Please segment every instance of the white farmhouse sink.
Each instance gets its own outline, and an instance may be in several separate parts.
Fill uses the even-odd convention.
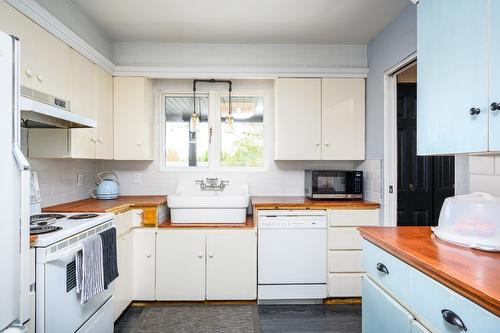
[[[249,198],[248,185],[244,182],[231,180],[222,191],[202,190],[199,184],[195,184],[195,178],[186,178],[180,180],[175,193],[168,196],[167,201],[171,216],[171,222],[175,224],[184,223],[191,223],[204,224],[219,223],[234,224],[245,223],[246,219],[246,211],[249,204]]]

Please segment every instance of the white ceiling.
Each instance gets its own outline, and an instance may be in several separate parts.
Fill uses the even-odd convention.
[[[372,39],[409,4],[409,0],[104,0],[71,0],[87,15],[115,42],[176,42],[209,43],[262,43],[285,44],[366,44]]]

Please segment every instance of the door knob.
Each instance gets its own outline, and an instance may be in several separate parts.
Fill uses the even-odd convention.
[[[479,115],[481,111],[479,108],[475,107],[474,107],[470,109],[469,112],[471,116]]]
[[[500,110],[500,103],[494,102],[492,104],[491,102],[490,109],[492,111],[496,111]]]
[[[413,184],[409,184],[409,190],[413,192],[414,190],[414,185]]]

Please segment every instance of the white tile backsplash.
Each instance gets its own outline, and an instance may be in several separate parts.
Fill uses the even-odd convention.
[[[42,201],[42,207],[73,201],[84,199],[89,197],[89,192],[94,188],[94,184],[96,172],[96,162],[89,160],[53,159],[30,159],[30,163],[33,171],[37,171],[39,182]],[[77,174],[83,174],[83,185],[77,186]]]
[[[382,202],[382,190],[381,186],[382,180],[382,159],[368,159],[361,162],[355,162],[355,169],[363,171],[364,177],[363,185],[364,193],[364,199],[380,203]]]
[[[500,156],[469,156],[469,188],[470,192],[486,192],[500,197]]]

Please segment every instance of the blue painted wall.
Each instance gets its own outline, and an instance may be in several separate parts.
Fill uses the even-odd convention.
[[[368,44],[367,53],[369,71],[367,81],[367,87],[366,140],[366,158],[383,158],[384,150],[384,72],[417,50],[417,13],[416,6],[410,4],[404,11]]]

